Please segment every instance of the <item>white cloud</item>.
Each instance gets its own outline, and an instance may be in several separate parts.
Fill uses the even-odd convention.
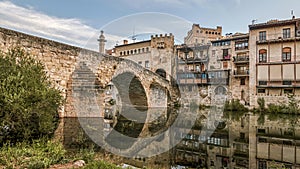
[[[36,10],[30,6],[24,7],[18,6],[9,1],[2,1],[0,4],[0,26],[47,38],[57,41],[98,51],[98,44],[97,40],[101,31],[85,24],[82,20],[74,18],[61,18],[50,16]],[[181,41],[191,27],[191,23],[181,18],[172,15],[161,13],[153,13],[140,13],[122,17],[108,24],[102,28],[104,30],[104,34],[107,40],[106,47],[107,49],[112,48],[117,44],[122,44],[122,39],[128,39],[128,37],[133,35],[133,31],[136,34],[158,34],[173,33],[175,37]],[[172,2],[169,0],[155,0],[157,1]],[[180,3],[184,2],[181,0],[175,0],[176,2]],[[204,1],[206,0],[199,0]]]
[[[24,32],[51,39],[65,43],[95,50],[98,48],[98,44],[96,40],[100,33],[98,30],[87,25],[82,21],[78,19],[74,18],[59,18],[52,16],[47,15],[37,11],[32,7],[25,8],[25,7],[18,6],[8,1],[2,1],[0,4],[0,19],[1,21],[0,26],[21,31]],[[122,37],[120,37],[109,35],[105,35],[108,41],[117,41],[115,40]],[[89,39],[93,37],[95,39]]]

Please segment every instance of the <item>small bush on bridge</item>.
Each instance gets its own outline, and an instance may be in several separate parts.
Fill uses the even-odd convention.
[[[58,109],[63,101],[59,91],[53,88],[50,83],[44,70],[44,66],[23,50],[18,48],[10,49],[7,53],[0,52],[0,142],[10,141],[11,143],[38,138],[42,136],[52,136],[57,127],[58,121]]]

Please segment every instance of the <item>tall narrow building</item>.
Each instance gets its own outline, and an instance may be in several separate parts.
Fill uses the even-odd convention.
[[[101,29],[101,33],[98,40],[99,42],[99,53],[101,54],[105,54],[105,42],[106,42],[104,34],[103,36],[104,31],[102,30]]]

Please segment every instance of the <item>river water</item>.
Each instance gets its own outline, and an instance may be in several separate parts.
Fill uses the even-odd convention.
[[[281,115],[255,114],[251,112],[236,112],[216,113],[216,110],[210,109],[200,110],[193,108],[181,108],[178,110],[150,109],[142,111],[130,108],[126,108],[122,112],[131,112],[135,115],[131,117],[125,113],[120,113],[117,118],[104,119],[94,118],[66,118],[62,119],[64,126],[63,133],[64,143],[67,148],[89,147],[94,141],[101,146],[96,150],[102,153],[104,158],[108,157],[115,160],[118,163],[125,163],[139,167],[145,166],[155,168],[236,168],[257,168],[261,169],[268,168],[300,168],[300,134],[299,117],[294,115]],[[147,138],[157,136],[155,139],[150,141],[140,149],[133,146],[138,146],[138,138]],[[126,152],[125,157],[110,150],[107,146],[116,148],[121,152]],[[104,145],[94,135],[101,135],[106,144]],[[142,149],[145,147],[150,147],[150,149]],[[155,115],[150,117],[149,114]],[[147,123],[143,122],[147,119]]]

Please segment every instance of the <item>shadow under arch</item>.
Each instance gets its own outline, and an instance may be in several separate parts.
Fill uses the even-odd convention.
[[[167,75],[165,70],[161,68],[158,69],[154,72],[156,73],[161,76],[161,77],[166,78]]]
[[[118,75],[112,79],[112,82],[118,91],[122,104],[122,106],[127,106],[134,107],[139,110],[144,111],[148,109],[147,95],[145,90],[141,82],[137,76],[130,72],[125,72],[123,73]]]
[[[147,97],[146,92],[141,82],[138,77],[134,74],[130,72],[126,72],[119,74],[112,79],[112,83],[118,92],[118,96],[121,102],[116,104],[121,107],[118,114],[117,121],[113,127],[115,129],[109,133],[105,140],[107,143],[116,148],[123,149],[127,149],[131,147],[135,143],[136,139],[133,138],[138,138],[144,126],[147,117],[148,105],[148,101]]]

